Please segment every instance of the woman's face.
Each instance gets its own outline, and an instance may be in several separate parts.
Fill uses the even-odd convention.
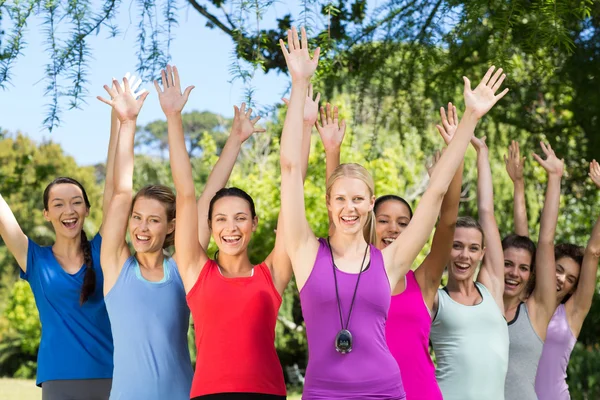
[[[341,177],[334,182],[327,198],[327,206],[337,234],[337,232],[350,235],[362,234],[365,225],[368,219],[369,214],[373,209],[375,197],[370,194],[368,186],[362,180],[354,178]]]
[[[63,236],[69,238],[74,238],[80,235],[82,230],[85,219],[89,214],[89,209],[86,205],[84,200],[83,193],[80,188],[76,185],[68,183],[55,184],[50,190],[48,198],[48,209],[43,211],[45,219],[51,223],[57,235]]]
[[[511,297],[517,297],[522,298],[525,293],[526,288],[531,276],[532,266],[532,256],[530,252],[521,248],[510,247],[504,250],[504,260],[505,272],[504,276],[505,282],[504,296]]]
[[[556,288],[558,301],[561,302],[568,295],[573,293],[577,285],[580,272],[580,265],[573,259],[569,257],[560,257],[556,262],[556,276],[557,284]]]
[[[132,243],[134,248],[137,253],[154,253],[162,250],[167,235],[174,231],[175,227],[175,221],[168,222],[165,206],[159,200],[144,197],[140,197],[136,199],[129,221],[129,231]]]
[[[482,243],[483,239],[481,232],[477,228],[458,227],[455,231],[448,270],[450,276],[457,281],[472,280],[477,267],[483,258],[485,251]]]
[[[253,233],[257,227],[258,221],[257,217],[252,217],[250,206],[246,200],[236,196],[228,196],[218,199],[214,204],[210,223],[212,236],[218,248],[220,253],[231,255],[238,255],[246,251]]]
[[[389,199],[378,205],[376,212],[376,247],[381,250],[391,244],[404,230],[408,225],[410,221],[410,211],[407,205],[397,200]]]

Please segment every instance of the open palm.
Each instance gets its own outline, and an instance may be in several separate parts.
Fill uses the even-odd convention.
[[[538,163],[547,171],[548,175],[562,176],[564,168],[564,160],[559,159],[551,147],[549,143],[540,142],[541,147],[546,156],[545,160],[538,155],[534,153],[533,156]]]
[[[316,126],[326,151],[340,148],[345,134],[346,125],[344,121],[339,122],[338,110],[337,106],[332,108],[328,102],[325,107],[320,107],[321,123],[320,125],[317,119]]]
[[[280,45],[293,81],[296,80],[309,80],[312,76],[317,68],[320,52],[320,48],[316,48],[312,60],[308,52],[308,44],[306,32],[303,26],[301,29],[302,38],[300,42],[296,28],[292,26],[292,30],[288,30],[287,35],[287,47],[282,39],[280,39]]]
[[[177,68],[178,67],[167,65],[166,69],[161,71],[163,90],[155,79],[154,84],[159,96],[159,101],[163,111],[167,116],[180,113],[185,105],[194,86],[188,86],[182,94],[180,80]]]
[[[252,113],[252,109],[250,107],[246,112],[246,104],[242,102],[241,109],[234,105],[234,117],[232,127],[231,135],[237,135],[241,143],[245,142],[253,133],[260,132],[264,132],[267,130],[260,128],[254,126],[260,120],[260,116],[255,117],[254,119],[249,119]]]
[[[498,69],[494,75],[495,66],[491,66],[477,87],[472,91],[469,78],[463,77],[465,83],[464,90],[465,108],[479,118],[483,117],[494,105],[494,104],[508,93],[509,89],[507,88],[497,95],[495,94],[502,84],[506,76],[505,74],[502,74],[502,68]]]
[[[136,120],[138,115],[145,100],[149,93],[147,92],[142,93],[137,100],[135,95],[131,89],[128,79],[125,77],[123,80],[122,86],[117,80],[113,80],[112,87],[104,86],[104,88],[111,97],[111,100],[107,100],[100,96],[97,96],[98,99],[112,107],[118,119],[122,122]]]

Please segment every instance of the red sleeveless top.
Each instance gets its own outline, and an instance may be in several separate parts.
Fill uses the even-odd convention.
[[[275,328],[278,312],[282,299],[275,287],[268,267],[264,262],[254,267],[253,277],[226,278],[222,275],[216,262],[209,259],[203,268],[197,281],[186,297],[193,318],[196,338],[197,359],[190,397],[229,392],[243,392],[269,394],[286,396],[286,389],[282,368],[275,349]]]

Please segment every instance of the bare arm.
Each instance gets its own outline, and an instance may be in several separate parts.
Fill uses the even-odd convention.
[[[567,302],[566,307],[571,329],[577,338],[584,321],[591,308],[593,296],[596,288],[598,265],[600,258],[600,218],[598,218],[593,228],[590,238],[586,247],[578,283],[576,288],[571,297]],[[590,170],[589,175],[598,188],[600,188],[600,166],[594,159],[590,164]]]
[[[190,291],[199,277],[202,268],[208,259],[204,250],[201,246],[198,237],[198,213],[196,203],[195,191],[190,160],[185,145],[184,134],[181,113],[191,91],[194,87],[189,85],[182,94],[177,68],[167,65],[166,71],[162,70],[162,91],[157,81],[153,82],[159,95],[161,107],[167,119],[170,163],[177,196],[176,201],[176,216],[175,245],[177,253],[176,261],[186,292]]]
[[[27,265],[28,239],[23,232],[13,213],[0,193],[0,236],[5,243],[8,249],[15,258],[22,271],[26,273]]]
[[[508,156],[504,155],[504,159],[507,171],[513,183],[514,189],[514,203],[513,207],[514,215],[514,228],[517,235],[529,237],[529,233],[525,195],[525,189],[523,169],[525,158],[520,156],[520,150],[518,142],[513,140],[508,149]]]
[[[464,163],[461,163],[450,185],[441,205],[440,218],[435,231],[430,252],[423,262],[415,272],[415,276],[423,293],[424,299],[429,309],[433,309],[433,303],[445,268],[448,263],[452,247],[453,239],[460,201],[461,188]],[[448,109],[448,118],[446,118],[445,109],[441,108],[442,125],[435,126],[448,145],[449,144],[458,126],[458,116],[455,107],[449,102]],[[439,157],[432,166],[431,174]]]
[[[556,308],[556,262],[554,254],[554,242],[560,202],[560,192],[564,161],[557,158],[550,145],[541,143],[542,149],[547,157],[545,161],[536,154],[533,155],[536,160],[546,171],[548,175],[548,184],[541,218],[538,244],[536,254],[536,285],[528,301],[528,305],[533,302],[535,309],[535,320],[538,333],[544,340],[547,326]]]
[[[204,189],[197,203],[198,217],[198,236],[200,244],[204,250],[208,247],[210,239],[210,229],[208,223],[208,213],[210,202],[216,193],[227,184],[243,143],[255,132],[265,132],[265,129],[254,127],[261,117],[260,116],[250,119],[252,109],[245,110],[246,105],[242,102],[241,109],[234,105],[234,120],[230,134],[216,164],[211,171]]]
[[[304,105],[310,79],[317,67],[320,49],[316,50],[313,58],[309,57],[306,31],[302,27],[302,47],[296,29],[288,32],[288,49],[281,39],[280,43],[292,80],[292,88],[281,139],[281,214],[284,227],[283,235],[285,248],[292,262],[298,288],[302,288],[310,273],[309,265],[313,262],[318,248],[318,243],[306,219],[303,185],[302,178],[302,155],[296,150],[302,147],[302,137]]]
[[[104,276],[104,294],[108,293],[115,283],[126,260],[130,255],[126,240],[127,227],[131,205],[133,188],[134,142],[137,118],[148,92],[136,100],[125,77],[123,88],[117,81],[113,81],[113,87],[109,89],[107,85],[103,86],[111,96],[111,101],[98,97],[101,101],[112,106],[114,114],[120,120],[116,151],[114,157],[114,185],[111,198],[104,216],[103,227],[104,236],[101,248],[101,264]]]
[[[477,281],[483,284],[491,293],[499,306],[500,310],[504,311],[503,293],[504,291],[504,256],[499,232],[494,212],[493,183],[491,170],[489,160],[489,151],[485,141],[485,137],[480,139],[473,137],[472,142],[477,152],[477,169],[478,173],[477,196],[479,221],[484,233],[485,239],[485,255],[477,279]]]
[[[432,175],[429,185],[420,202],[411,221],[403,234],[403,240],[396,240],[382,251],[391,286],[393,289],[400,278],[404,276],[427,240],[434,226],[443,200],[451,181],[463,159],[478,120],[489,111],[494,104],[507,93],[507,89],[497,95],[495,93],[500,87],[505,77],[500,69],[492,76],[495,67],[491,67],[488,71],[481,82],[474,91],[471,89],[469,80],[465,77],[465,87],[464,91],[466,108],[465,113],[459,124],[454,138],[440,159]]]

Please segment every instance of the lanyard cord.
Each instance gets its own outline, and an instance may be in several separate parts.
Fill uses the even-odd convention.
[[[328,237],[327,241],[330,252],[332,262],[336,292],[336,296],[339,314],[341,327],[343,329],[347,329],[349,326],[350,319],[353,308],[353,306],[357,292],[357,290],[362,272],[363,272],[364,263],[366,259],[367,252],[370,246],[367,244],[361,265],[353,295],[346,324],[344,327],[343,321],[341,305],[340,301],[338,288],[336,271],[337,267],[336,267],[330,242],[329,237]]]

